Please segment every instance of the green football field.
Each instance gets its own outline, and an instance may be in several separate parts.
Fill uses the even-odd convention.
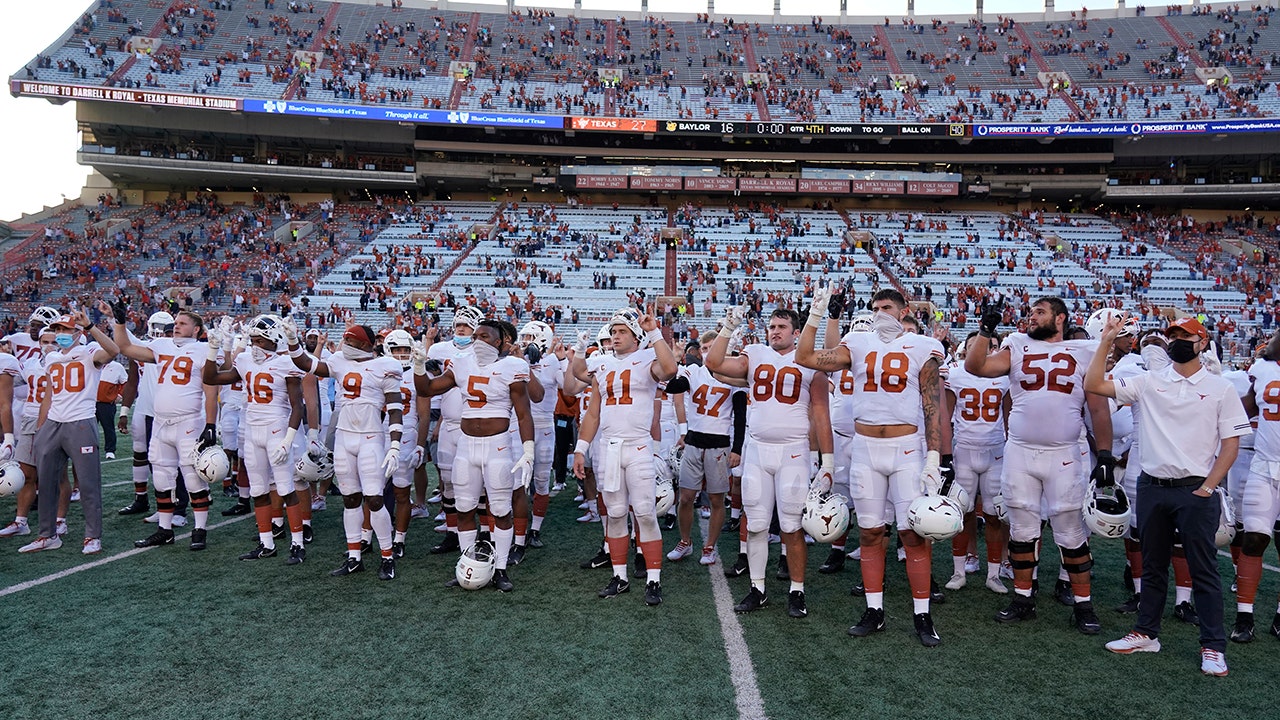
[[[235,558],[257,542],[251,515],[227,521],[217,513],[231,501],[216,502],[207,552],[190,553],[183,528],[176,545],[136,552],[131,543],[152,530],[137,519],[114,515],[131,496],[127,459],[104,464],[106,521],[103,554],[86,558],[78,553],[82,525],[76,505],[70,513],[71,541],[58,551],[19,556],[20,538],[0,540],[0,639],[5,664],[0,680],[0,718],[778,718],[1106,718],[1120,713],[1145,718],[1275,718],[1280,642],[1266,633],[1278,585],[1276,572],[1266,572],[1258,603],[1259,640],[1228,649],[1229,678],[1206,678],[1198,672],[1197,629],[1168,618],[1161,653],[1116,657],[1101,645],[1125,632],[1132,621],[1109,610],[1123,600],[1120,545],[1103,541],[1094,544],[1098,560],[1094,596],[1105,627],[1101,636],[1083,637],[1067,626],[1068,609],[1043,596],[1038,620],[1020,627],[1000,627],[991,617],[1007,601],[984,588],[981,573],[933,609],[943,646],[925,650],[911,634],[910,601],[902,565],[890,562],[886,599],[888,630],[863,640],[845,635],[864,607],[848,590],[859,580],[855,561],[834,577],[816,573],[827,549],[813,549],[807,585],[810,617],[796,621],[785,616],[785,583],[770,580],[770,607],[749,616],[735,616],[728,607],[747,592],[746,578],[723,580],[721,564],[707,570],[692,558],[664,566],[664,604],[646,608],[641,585],[613,601],[596,599],[608,571],[578,569],[599,545],[600,525],[579,526],[571,491],[554,497],[543,534],[547,545],[510,572],[517,589],[512,594],[444,588],[453,560],[425,553],[438,539],[429,520],[415,520],[396,581],[378,582],[375,569],[346,579],[327,576],[343,557],[339,501],[315,516],[316,540],[304,565],[286,568],[283,557],[248,564]],[[943,583],[951,570],[949,547],[936,549],[934,576]],[[0,522],[11,519],[13,498],[0,499]],[[721,555],[734,558],[737,534],[721,543]],[[1052,583],[1058,558],[1048,557],[1041,574]],[[1234,617],[1234,599],[1228,592],[1228,623]],[[668,550],[678,536],[667,532]]]

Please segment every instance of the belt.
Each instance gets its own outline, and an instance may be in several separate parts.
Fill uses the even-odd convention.
[[[1147,483],[1154,486],[1168,488],[1183,487],[1202,484],[1206,478],[1202,476],[1189,476],[1177,478],[1159,478],[1152,476],[1145,472],[1142,472],[1139,477],[1139,482]]]

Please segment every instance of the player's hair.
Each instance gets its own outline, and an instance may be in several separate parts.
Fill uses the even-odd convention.
[[[788,320],[791,324],[793,329],[799,329],[801,325],[799,314],[792,310],[784,308],[777,308],[771,313],[770,318],[772,319],[776,318]]]
[[[504,340],[507,342],[515,342],[517,338],[517,331],[511,323],[500,320],[485,319],[480,322],[478,326],[491,328],[497,332],[500,340]]]
[[[1063,338],[1072,340],[1081,339],[1089,339],[1088,332],[1085,328],[1080,326],[1069,325],[1064,329]]]
[[[870,305],[882,300],[887,299],[894,303],[899,307],[907,307],[908,303],[902,293],[893,288],[885,288],[876,292],[871,298]]]
[[[177,313],[178,316],[185,316],[196,326],[198,331],[203,330],[204,328],[204,322],[202,318],[198,313],[188,310],[182,310]]]
[[[918,333],[923,330],[923,323],[918,318],[910,314],[908,314],[902,318],[901,322],[905,326],[909,324],[914,325]]]
[[[1064,301],[1060,297],[1054,296],[1044,296],[1035,300],[1032,305],[1044,304],[1048,306],[1055,317],[1059,315],[1066,316],[1069,318],[1064,320],[1064,336],[1070,328],[1069,313],[1068,309]]]
[[[701,344],[704,343],[713,343],[718,336],[717,332],[707,331],[699,338],[697,342]]]

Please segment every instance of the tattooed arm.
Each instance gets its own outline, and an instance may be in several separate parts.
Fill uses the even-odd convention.
[[[928,451],[941,451],[942,447],[940,396],[938,367],[939,361],[935,358],[930,358],[925,364],[918,377],[925,427],[926,445]]]

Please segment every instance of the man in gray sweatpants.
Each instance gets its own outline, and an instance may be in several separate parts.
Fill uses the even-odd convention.
[[[45,356],[44,365],[48,390],[42,402],[33,443],[39,488],[38,503],[40,519],[39,538],[19,549],[22,553],[58,549],[62,543],[56,532],[56,506],[67,461],[71,461],[80,483],[85,530],[82,554],[101,553],[102,510],[101,473],[96,426],[96,396],[102,368],[120,352],[110,336],[91,323],[83,311],[73,315],[64,315],[50,325],[59,348]],[[81,339],[87,337],[89,341],[81,345]]]

